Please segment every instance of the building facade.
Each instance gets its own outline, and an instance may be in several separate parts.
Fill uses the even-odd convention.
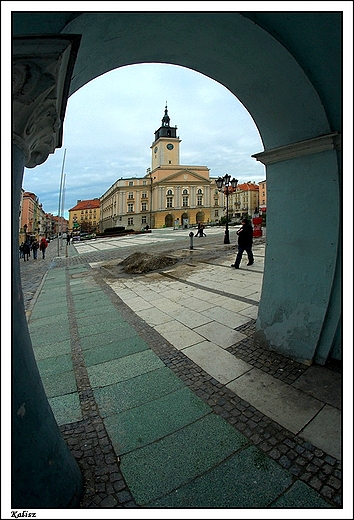
[[[233,210],[234,214],[238,217],[250,216],[250,217],[259,212],[259,186],[251,182],[243,183],[238,185],[234,194],[233,195]]]
[[[266,180],[259,182],[259,211],[261,214],[266,213],[267,209],[267,185]]]
[[[85,200],[78,200],[76,205],[72,208],[68,210],[69,216],[68,231],[71,232],[79,231],[84,232],[94,233],[99,230],[100,212],[100,202],[98,198],[93,199]]]
[[[216,189],[215,178],[210,178],[208,166],[194,166],[180,165],[180,146],[181,140],[177,134],[177,126],[171,127],[167,106],[160,127],[155,131],[154,140],[151,146],[151,166],[143,177],[139,178],[119,179],[100,197],[100,205],[101,215],[100,228],[102,232],[108,228],[122,226],[128,229],[141,229],[147,225],[151,228],[174,227],[188,227],[199,222],[208,223],[216,222],[223,215],[224,209],[223,195]]]
[[[43,235],[44,235],[46,227],[46,215],[37,195],[33,193],[22,190],[20,209],[19,241],[20,243],[28,237],[38,238]]]

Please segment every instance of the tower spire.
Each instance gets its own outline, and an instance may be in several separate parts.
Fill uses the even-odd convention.
[[[170,126],[170,117],[168,116],[167,101],[166,99],[166,101],[165,110],[164,115],[162,119],[162,126]]]

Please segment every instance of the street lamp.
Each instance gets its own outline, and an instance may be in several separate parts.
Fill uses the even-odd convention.
[[[224,240],[224,244],[230,244],[229,232],[228,225],[228,200],[229,194],[234,192],[238,184],[238,180],[234,178],[230,181],[231,175],[225,173],[224,177],[220,177],[217,179],[215,181],[219,192],[223,192],[226,196],[226,226]]]

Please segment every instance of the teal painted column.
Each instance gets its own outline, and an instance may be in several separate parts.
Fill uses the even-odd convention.
[[[293,156],[289,158],[289,150],[280,149],[276,152],[264,152],[264,156],[270,160],[267,166],[267,238],[264,277],[256,329],[256,337],[264,346],[308,364],[315,361],[323,365],[334,351],[338,358],[338,345],[340,341],[340,331],[338,327],[341,318],[340,277],[340,178],[337,152],[332,148],[332,135],[325,146],[316,139],[302,147],[302,151],[293,152]],[[314,153],[304,153],[306,146],[313,146]]]
[[[13,179],[12,188],[13,198],[12,255],[13,259],[12,280],[12,329],[13,333],[12,350],[12,474],[12,492],[11,507],[19,509],[40,508],[61,508],[78,507],[83,491],[83,480],[78,466],[62,437],[47,399],[35,360],[25,314],[19,267],[18,230],[21,187],[24,167],[24,153],[15,145],[13,151]]]

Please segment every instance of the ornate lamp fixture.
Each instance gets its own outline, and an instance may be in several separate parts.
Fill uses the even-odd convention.
[[[226,224],[224,240],[224,244],[230,244],[228,221],[229,217],[228,212],[228,200],[229,194],[234,192],[238,184],[238,180],[234,178],[230,181],[232,175],[226,174],[224,176],[217,179],[215,181],[219,192],[223,192],[226,197]]]

